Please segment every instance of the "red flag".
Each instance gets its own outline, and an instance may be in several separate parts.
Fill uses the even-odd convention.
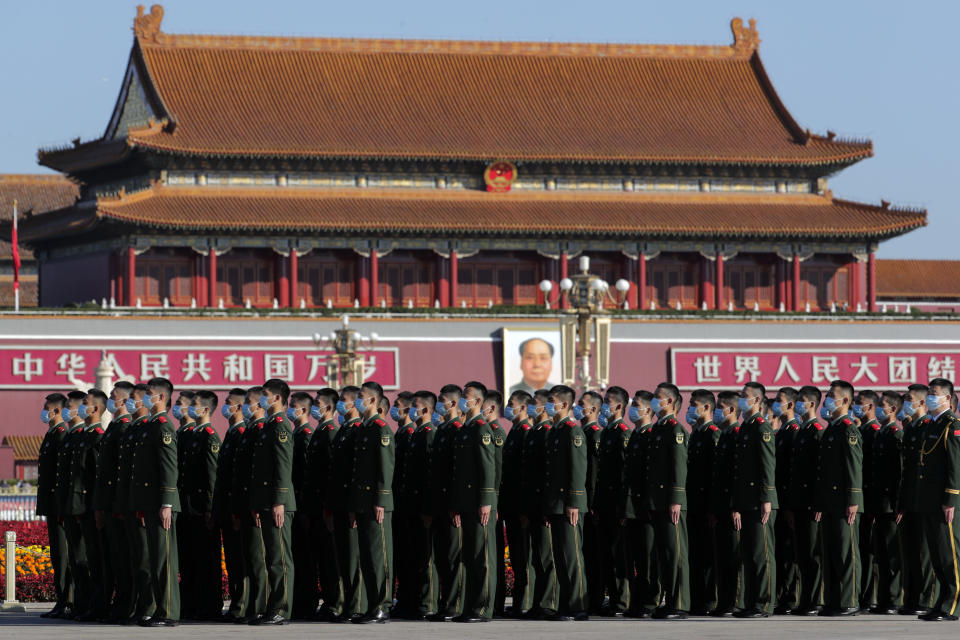
[[[17,202],[14,199],[13,212],[13,221],[11,241],[12,247],[12,258],[14,270],[14,289],[16,292],[19,288],[19,274],[21,263],[18,244]]]

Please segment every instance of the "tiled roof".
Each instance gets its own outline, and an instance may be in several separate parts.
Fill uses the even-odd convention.
[[[877,261],[877,296],[885,298],[912,299],[960,299],[960,260],[897,260],[885,259]]]
[[[14,460],[16,462],[24,461],[25,462],[37,461],[39,457],[39,451],[43,439],[43,435],[8,435],[4,437],[4,444],[13,448]]]
[[[13,203],[17,201],[18,215],[21,222],[34,215],[71,206],[79,197],[79,189],[77,185],[61,175],[27,174],[0,174],[0,222],[12,221]],[[9,224],[3,224],[0,242],[0,260],[6,260],[11,258],[10,232]],[[33,260],[33,253],[27,248],[21,246],[21,260]]]
[[[374,189],[316,189],[181,187],[158,187],[114,199],[100,199],[95,214],[101,218],[169,229],[233,230],[240,227],[251,233],[257,230],[339,232],[373,234],[388,232],[515,236],[581,234],[621,237],[723,237],[739,239],[840,236],[863,238],[886,238],[926,224],[925,211],[904,211],[834,199],[830,194],[777,196],[747,194],[605,193],[514,192],[494,195],[481,191],[462,190]],[[77,211],[80,217],[57,224],[57,228],[87,229],[93,207]],[[46,234],[36,227],[33,238]]]
[[[810,135],[793,120],[771,85],[756,50],[757,32],[734,23],[735,42],[732,46],[626,45],[511,42],[428,41],[171,35],[159,31],[162,9],[147,32],[139,28],[133,55],[143,66],[161,112],[154,127],[131,131],[127,142],[134,147],[197,155],[381,158],[419,158],[484,161],[502,158],[515,161],[691,163],[696,164],[846,165],[872,154],[872,144]],[[90,155],[90,151],[41,152],[42,163],[64,168],[72,154]]]

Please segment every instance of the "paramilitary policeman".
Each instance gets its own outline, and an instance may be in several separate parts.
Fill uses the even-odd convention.
[[[551,388],[545,409],[554,424],[546,439],[543,513],[550,518],[550,529],[559,589],[558,620],[588,621],[587,581],[584,570],[582,549],[583,515],[587,509],[586,491],[587,455],[585,438],[581,425],[570,415],[576,395],[571,387],[560,385]]]
[[[195,392],[188,390],[179,390],[177,400],[171,404],[169,414],[179,425],[176,430],[177,442],[178,477],[177,482],[181,505],[184,511],[176,520],[177,533],[178,555],[182,580],[179,585],[181,606],[181,618],[190,620],[197,619],[195,603],[197,582],[195,578],[196,558],[195,559],[196,548],[190,544],[191,538],[188,501],[183,489],[184,477],[187,470],[187,462],[196,424],[194,419],[188,415],[188,409],[195,397]]]
[[[776,605],[776,574],[774,536],[774,527],[778,505],[775,481],[775,456],[774,435],[769,422],[762,417],[766,389],[758,382],[748,382],[742,387],[738,403],[743,416],[743,421],[737,434],[732,483],[732,521],[736,529],[740,531],[742,565],[744,584],[744,609],[733,615],[744,618],[760,618],[770,616]]]
[[[392,603],[394,586],[392,517],[394,508],[393,483],[395,460],[395,448],[393,434],[378,409],[384,391],[377,382],[368,381],[363,384],[354,402],[356,410],[361,413],[363,420],[354,449],[354,471],[347,505],[350,522],[357,530],[361,580],[366,593],[367,611],[351,619],[352,623],[360,624],[388,622]]]
[[[133,571],[130,562],[130,552],[123,519],[114,517],[114,506],[117,496],[120,462],[120,448],[132,420],[125,406],[125,402],[133,390],[133,383],[121,381],[116,383],[107,401],[106,408],[113,418],[101,439],[94,499],[95,518],[102,533],[107,551],[104,555],[104,587],[108,600],[112,594],[116,594],[106,621],[116,623],[133,615],[132,608],[134,589]]]
[[[408,414],[416,426],[409,442],[409,451],[406,457],[406,471],[400,475],[400,483],[405,496],[407,525],[410,535],[407,552],[410,556],[412,585],[407,586],[408,608],[404,615],[410,620],[426,620],[437,612],[439,592],[439,579],[433,557],[433,515],[431,479],[430,469],[432,465],[433,445],[436,432],[432,419],[437,400],[436,395],[429,391],[421,390],[413,394]]]
[[[707,390],[699,390],[692,393],[686,419],[692,430],[689,437],[686,481],[690,590],[690,614],[704,616],[717,607],[717,591],[713,532],[710,521],[709,497],[712,479],[712,470],[720,433],[719,428],[714,424],[715,396]]]
[[[586,487],[587,507],[586,512],[580,515],[583,522],[583,547],[584,567],[587,578],[587,590],[590,607],[588,613],[599,615],[600,609],[591,609],[596,599],[589,597],[596,589],[602,593],[604,587],[599,547],[600,541],[600,525],[596,509],[599,469],[599,453],[602,430],[598,423],[600,409],[603,401],[602,396],[594,391],[587,391],[582,395],[574,409],[574,418],[580,421],[584,434],[587,457]]]
[[[790,486],[788,491],[789,509],[784,515],[792,520],[796,546],[797,565],[800,585],[797,603],[791,613],[802,616],[817,615],[821,609],[822,565],[821,561],[820,526],[816,518],[816,504],[815,493],[819,472],[820,441],[824,427],[817,419],[821,396],[820,390],[812,386],[804,386],[799,391],[798,399],[795,405],[795,414],[801,422],[799,430],[794,438],[793,451],[790,460]]]
[[[395,508],[392,524],[395,574],[398,585],[395,604],[390,615],[394,617],[406,618],[413,605],[415,598],[411,590],[415,582],[412,554],[407,552],[411,537],[416,535],[420,527],[419,514],[411,514],[409,505],[411,494],[406,479],[410,475],[408,455],[410,450],[410,442],[416,429],[416,422],[408,415],[414,393],[407,391],[402,391],[397,394],[388,410],[390,418],[397,426],[394,437],[395,449],[395,459],[393,485]]]
[[[780,514],[775,523],[777,578],[777,598],[778,604],[774,612],[778,615],[791,614],[798,605],[799,585],[794,514],[790,489],[790,475],[795,441],[800,429],[800,424],[795,415],[795,407],[800,393],[794,387],[781,387],[771,407],[773,415],[780,421],[780,427],[775,434],[776,462],[776,471],[775,475]]]
[[[816,507],[821,529],[823,573],[824,608],[820,615],[837,616],[856,615],[859,611],[859,578],[861,569],[858,546],[860,517],[863,507],[862,478],[862,449],[860,433],[848,415],[855,395],[852,385],[842,380],[834,380],[824,400],[824,412],[830,422],[821,437],[820,446],[819,474],[816,490]]]
[[[711,472],[710,517],[713,526],[716,554],[717,587],[718,601],[716,608],[709,613],[714,617],[731,617],[737,608],[742,606],[741,571],[739,563],[740,545],[740,534],[729,516],[732,503],[732,481],[736,449],[736,439],[739,432],[739,395],[733,391],[722,391],[717,396],[717,408],[714,413],[714,420],[720,429],[716,452]]]
[[[503,457],[503,448],[505,440],[505,433],[500,424],[502,418],[503,402],[503,395],[497,390],[488,390],[484,395],[481,410],[481,417],[490,426],[493,436],[495,469],[494,486],[497,497],[496,522],[494,526],[495,549],[493,553],[495,590],[493,598],[493,617],[503,617],[505,612],[506,572],[505,560],[506,542],[503,524],[499,510],[500,489],[502,481]]]
[[[264,389],[258,385],[247,389],[240,411],[246,425],[237,440],[234,452],[234,471],[231,483],[230,502],[234,523],[239,529],[243,555],[246,584],[245,592],[246,598],[243,608],[243,615],[233,621],[238,624],[248,624],[263,616],[266,610],[267,582],[264,554],[264,545],[261,528],[257,526],[250,507],[251,483],[251,469],[254,463],[254,451],[266,418],[264,409],[258,403]]]
[[[647,506],[653,520],[655,545],[659,568],[658,574],[664,597],[664,604],[654,611],[653,617],[660,619],[685,619],[690,603],[687,525],[686,519],[687,497],[686,493],[688,444],[686,432],[674,416],[681,409],[681,398],[678,388],[671,383],[663,382],[658,385],[651,403],[653,411],[660,417],[653,428],[652,438],[648,441],[647,458]],[[702,410],[704,395],[700,394]]]
[[[510,560],[514,575],[512,617],[519,617],[532,606],[533,580],[529,532],[522,519],[522,506],[523,450],[526,439],[532,428],[527,411],[528,405],[532,403],[532,397],[525,391],[519,390],[512,393],[504,410],[504,416],[512,422],[512,426],[505,439],[503,450],[502,480],[498,502],[498,516],[504,521],[506,540],[509,547]],[[498,591],[498,598],[502,597]]]
[[[112,597],[112,589],[108,592],[104,572],[104,536],[102,519],[97,519],[94,501],[96,491],[100,446],[105,431],[101,424],[101,418],[106,408],[107,396],[100,389],[91,389],[78,409],[78,415],[84,418],[85,424],[81,451],[74,451],[75,465],[78,456],[82,458],[82,489],[84,510],[80,518],[92,585],[92,617],[80,616],[79,621],[92,620],[102,621],[107,619]]]
[[[874,538],[876,521],[876,515],[870,508],[874,502],[872,498],[875,493],[873,483],[873,451],[881,428],[876,416],[876,410],[879,405],[879,396],[873,390],[860,390],[855,397],[852,412],[854,418],[859,421],[858,431],[860,432],[863,454],[862,477],[862,490],[864,498],[864,510],[861,516],[859,539],[860,566],[859,605],[862,610],[873,609],[876,604],[876,576],[874,570],[876,542]]]
[[[69,569],[67,539],[62,516],[58,505],[57,488],[57,464],[58,456],[67,436],[67,429],[63,416],[67,401],[66,395],[58,393],[46,395],[40,419],[47,424],[48,430],[41,443],[38,460],[37,504],[35,513],[39,516],[45,516],[50,548],[50,557],[54,575],[53,581],[56,600],[53,609],[40,615],[45,618],[69,617],[73,612],[73,587]]]
[[[624,455],[634,428],[623,420],[628,404],[628,393],[620,386],[611,386],[607,390],[601,411],[608,421],[600,439],[597,511],[599,515],[601,536],[600,548],[602,559],[605,588],[609,599],[605,608],[601,607],[604,591],[591,594],[593,608],[600,607],[602,616],[622,617],[629,605],[629,577],[627,573],[626,530],[624,478]]]
[[[896,420],[896,415],[902,406],[902,397],[898,392],[884,390],[876,406],[876,417],[881,426],[873,444],[870,491],[865,491],[865,510],[874,515],[874,530],[875,556],[877,564],[877,603],[869,612],[886,616],[896,614],[901,603],[902,567],[901,541],[896,508],[898,501],[902,471],[902,448],[903,432]]]
[[[74,494],[81,495],[82,476],[74,474],[74,461],[78,450],[82,451],[84,422],[78,415],[78,409],[86,396],[84,392],[74,390],[67,395],[67,402],[61,413],[67,425],[67,433],[62,446],[58,452],[56,490],[57,510],[62,519],[67,541],[69,569],[74,588],[74,604],[73,619],[92,613],[92,588],[89,565],[79,517],[84,511],[83,503],[74,499]],[[78,457],[82,464],[83,458]]]
[[[633,618],[650,618],[661,602],[661,592],[656,557],[654,524],[648,507],[650,488],[647,477],[650,442],[653,437],[653,394],[645,390],[637,390],[634,395],[627,414],[634,427],[629,439],[624,457],[623,511],[626,522],[626,534],[627,574],[629,578],[629,606],[624,615]]]
[[[921,445],[921,460],[922,476],[917,477],[918,505],[922,517],[933,568],[939,587],[939,597],[931,611],[919,617],[926,621],[956,621],[960,587],[958,549],[960,545],[960,531],[957,520],[957,508],[960,504],[960,420],[951,410],[951,400],[954,392],[953,383],[944,378],[935,378],[928,383],[929,391],[924,403],[932,419],[925,425]]]
[[[292,478],[295,501],[297,505],[297,516],[292,524],[291,543],[295,582],[293,596],[292,619],[305,620],[312,620],[316,614],[319,597],[316,567],[318,549],[315,541],[310,538],[310,518],[305,516],[304,510],[307,502],[306,492],[307,486],[306,474],[308,450],[314,434],[313,426],[309,422],[313,400],[310,394],[301,391],[291,394],[286,418],[293,424],[293,447]]]

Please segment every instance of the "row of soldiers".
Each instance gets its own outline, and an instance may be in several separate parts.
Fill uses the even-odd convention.
[[[689,614],[756,618],[779,614],[911,613],[929,620],[954,619],[958,591],[953,517],[960,484],[960,423],[951,410],[952,384],[942,378],[898,392],[855,391],[848,382],[834,381],[824,399],[817,387],[781,388],[771,400],[758,382],[716,395],[703,389],[692,393],[682,426],[680,392],[669,382],[631,396],[620,386],[576,396],[569,386],[503,396],[477,382],[397,395],[391,407],[378,384],[291,394],[282,380],[230,391],[220,409],[229,426],[222,444],[209,423],[218,405],[215,394],[182,392],[174,404],[168,380],[156,379],[145,385],[118,384],[108,399],[97,391],[48,396],[43,416],[50,428],[41,450],[39,512],[47,516],[59,601],[50,615],[167,626],[183,617],[279,625],[292,618],[361,623],[388,621],[390,617],[483,623],[498,614],[537,619],[586,620],[590,615],[684,618]],[[220,542],[228,573],[229,609],[222,614]],[[514,580],[512,609],[506,609],[506,546]],[[106,410],[115,416],[105,432],[98,423]],[[169,405],[179,430],[166,416]]]

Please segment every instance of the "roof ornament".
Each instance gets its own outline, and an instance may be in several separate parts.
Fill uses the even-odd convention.
[[[137,5],[137,14],[134,20],[134,24],[133,29],[136,37],[145,41],[156,43],[164,13],[163,7],[157,3],[151,6],[149,15],[144,15],[144,5]]]
[[[759,34],[756,28],[756,19],[751,18],[749,21],[749,27],[744,27],[744,22],[742,18],[736,17],[731,22],[731,27],[734,38],[733,46],[736,51],[752,51],[758,48],[760,41]]]

